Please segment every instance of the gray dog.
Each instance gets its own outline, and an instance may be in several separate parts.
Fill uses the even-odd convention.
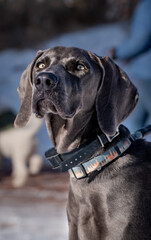
[[[134,108],[138,100],[138,94],[136,88],[130,81],[127,75],[108,57],[99,57],[94,54],[84,50],[76,48],[55,47],[44,51],[39,51],[33,61],[23,73],[18,90],[21,103],[21,107],[14,125],[21,127],[25,125],[33,111],[39,117],[45,117],[49,136],[56,150],[57,154],[63,158],[69,155],[74,156],[70,161],[66,161],[63,167],[68,169],[70,173],[70,185],[67,209],[69,225],[69,240],[151,240],[151,168],[151,144],[141,139],[134,141],[130,140],[130,133],[124,126],[120,125],[122,121],[126,119]],[[80,149],[81,152],[78,160],[76,152]],[[65,162],[61,160],[61,166]],[[100,156],[103,160],[100,163]],[[97,147],[98,141],[100,145]],[[84,159],[83,155],[87,155]]]

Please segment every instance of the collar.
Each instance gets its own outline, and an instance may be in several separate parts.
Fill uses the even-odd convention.
[[[58,154],[54,148],[49,149],[45,154],[46,158],[49,160],[50,164],[53,169],[60,167],[61,167],[62,172],[64,172],[74,167],[84,161],[85,161],[92,156],[102,147],[102,148],[108,143],[112,141],[115,137],[119,135],[119,132],[117,132],[114,136],[110,137],[102,133],[101,135],[98,135],[96,139],[90,142],[88,142],[84,144],[79,147],[68,153],[60,154]]]
[[[95,157],[88,161],[85,161],[89,158],[101,147],[104,147],[105,144],[112,141],[115,137],[119,135],[119,133],[118,133],[114,136],[112,138],[108,138],[106,135],[102,134],[96,138],[96,139],[89,143],[87,143],[69,153],[59,155],[55,150],[54,148],[53,148],[49,150],[45,153],[46,158],[49,160],[52,168],[62,167],[62,172],[69,170],[69,173],[71,177],[75,177],[76,179],[80,179],[86,177],[91,173],[94,171],[100,171],[104,166],[108,164],[114,160],[119,158],[131,145],[136,140],[144,138],[147,135],[151,133],[151,125],[137,131],[129,137],[120,141],[114,146],[109,149],[102,154]]]
[[[131,139],[127,138],[127,139],[120,141],[115,145],[117,146],[112,147],[104,153],[88,161],[70,169],[69,172],[69,173],[71,177],[75,177],[76,179],[80,179],[86,177],[92,172],[98,170],[96,171],[100,171],[102,168],[103,167],[108,164],[114,160],[118,158],[130,147],[132,143]]]

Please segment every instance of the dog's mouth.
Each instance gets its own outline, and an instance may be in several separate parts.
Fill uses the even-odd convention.
[[[36,102],[33,106],[33,112],[35,113],[36,117],[40,118],[44,117],[44,115],[51,112],[52,113],[57,114],[57,110],[54,104],[50,100],[46,98],[47,99],[41,99]]]
[[[38,102],[33,105],[33,112],[35,113],[36,117],[41,118],[43,118],[45,114],[51,113],[60,115],[61,117],[65,119],[68,118],[72,118],[75,114],[76,111],[68,111],[66,112],[64,108],[58,103],[53,103],[50,99],[46,98],[45,99],[41,99],[37,101]]]

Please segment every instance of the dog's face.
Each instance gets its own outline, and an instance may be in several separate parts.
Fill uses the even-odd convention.
[[[73,118],[80,110],[85,111],[90,111],[94,103],[99,84],[100,84],[101,69],[99,67],[90,57],[86,51],[80,49],[74,48],[70,48],[58,47],[44,52],[37,60],[34,65],[33,72],[32,82],[33,90],[33,105],[32,103],[33,112],[37,115],[43,117],[46,113],[51,113],[60,115],[64,119]]]
[[[129,115],[136,105],[138,98],[137,90],[128,77],[112,60],[107,57],[100,57],[88,51],[76,48],[56,47],[54,48],[38,52],[34,60],[27,68],[22,75],[18,90],[21,103],[21,107],[15,122],[15,125],[21,127],[27,123],[32,112],[33,112],[39,117],[46,116],[46,122],[49,135],[52,142],[55,146],[58,152],[63,152],[70,151],[81,144],[81,137],[86,136],[85,132],[92,132],[95,128],[95,134],[98,134],[98,129],[107,135],[113,136],[116,132],[120,123]]]

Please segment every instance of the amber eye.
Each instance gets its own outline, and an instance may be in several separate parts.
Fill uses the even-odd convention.
[[[86,69],[84,65],[80,64],[78,64],[76,68],[78,69],[76,70],[82,71]]]
[[[37,66],[39,69],[43,69],[47,66],[43,63],[38,63]]]

